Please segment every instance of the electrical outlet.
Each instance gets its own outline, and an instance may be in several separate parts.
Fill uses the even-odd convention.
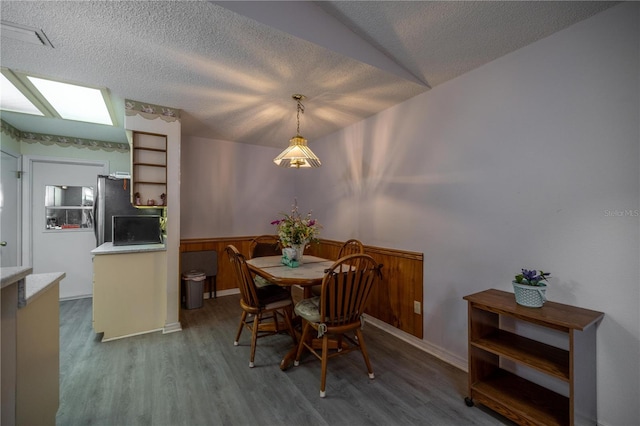
[[[414,301],[414,313],[416,314],[420,314],[421,312],[421,303],[418,301]]]

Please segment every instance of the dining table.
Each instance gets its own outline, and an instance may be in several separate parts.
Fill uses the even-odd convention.
[[[305,255],[302,262],[295,267],[288,266],[282,263],[282,256],[270,256],[258,257],[247,260],[247,264],[250,270],[270,282],[285,287],[290,287],[296,285],[301,286],[304,291],[304,298],[311,297],[311,287],[317,285],[321,284],[325,274],[325,270],[331,267],[335,261],[314,256]]]
[[[246,261],[249,270],[274,284],[285,287],[290,287],[295,285],[302,286],[304,299],[312,296],[311,291],[311,287],[322,283],[326,270],[332,266],[335,261],[314,256],[305,255],[301,263],[294,267],[288,266],[282,263],[282,256],[268,256],[252,258]],[[297,344],[285,355],[280,364],[281,371],[288,369],[295,359],[297,352]]]

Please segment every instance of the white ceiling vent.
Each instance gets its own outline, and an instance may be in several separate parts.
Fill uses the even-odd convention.
[[[53,48],[53,46],[50,42],[45,34],[42,30],[2,20],[0,24],[1,33],[0,37],[14,39],[41,46],[45,46]]]

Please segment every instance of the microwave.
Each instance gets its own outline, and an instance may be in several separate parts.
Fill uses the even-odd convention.
[[[162,243],[162,237],[160,223],[160,215],[137,216],[133,215],[114,215],[112,218],[112,241],[114,246],[150,244],[157,244]]]

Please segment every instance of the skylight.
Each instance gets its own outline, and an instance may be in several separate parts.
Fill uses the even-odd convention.
[[[46,78],[33,76],[5,68],[1,68],[0,109],[9,111],[62,119],[102,124],[112,126],[117,122],[110,103],[109,92],[104,88],[97,88],[56,81]]]
[[[15,112],[43,116],[44,114],[3,74],[0,74],[0,109]]]
[[[63,119],[89,122],[108,125],[113,125],[112,121],[101,90],[87,87],[64,83],[31,76],[26,76]]]

